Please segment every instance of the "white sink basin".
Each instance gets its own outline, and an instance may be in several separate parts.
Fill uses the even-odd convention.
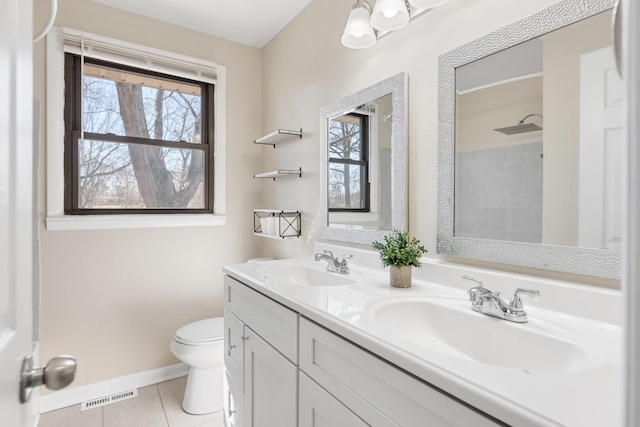
[[[256,276],[260,279],[273,286],[338,286],[355,284],[357,280],[361,279],[361,274],[354,272],[347,274],[341,274],[329,272],[325,270],[326,266],[324,262],[320,262],[301,260],[284,260],[282,261],[274,261],[265,263],[256,268]]]
[[[376,322],[397,336],[429,351],[437,351],[452,356],[491,365],[522,370],[528,373],[539,372],[570,372],[587,369],[596,363],[589,347],[588,341],[583,338],[583,334],[554,324],[554,322],[531,315],[528,323],[520,324],[498,319],[471,311],[470,302],[461,298],[431,297],[418,297],[377,301],[368,305],[367,313]]]

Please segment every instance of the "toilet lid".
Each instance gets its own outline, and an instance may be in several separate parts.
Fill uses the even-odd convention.
[[[190,323],[180,328],[176,333],[175,340],[180,343],[187,344],[199,344],[222,340],[224,337],[224,327],[223,318],[212,318]]]

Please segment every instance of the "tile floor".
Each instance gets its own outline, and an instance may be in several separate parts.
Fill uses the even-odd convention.
[[[181,407],[187,377],[182,377],[177,379],[138,389],[138,397],[80,412],[80,405],[73,406],[50,412],[41,415],[38,427],[224,427],[222,411],[205,415],[191,415],[184,412]]]

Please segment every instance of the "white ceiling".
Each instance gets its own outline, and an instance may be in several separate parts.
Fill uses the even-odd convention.
[[[181,26],[255,47],[261,48],[267,43],[307,5],[312,0],[93,0],[103,4]]]

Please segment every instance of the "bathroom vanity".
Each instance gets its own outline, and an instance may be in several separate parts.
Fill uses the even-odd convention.
[[[293,310],[274,301],[227,275],[225,279],[225,302],[227,383],[231,384],[225,403],[230,423],[235,426],[320,426],[319,417],[332,426],[400,425],[404,426],[415,425],[419,421],[431,426],[495,426],[500,424],[387,362]]]
[[[559,282],[530,284],[526,277],[432,263],[425,265],[434,281],[414,280],[413,288],[406,290],[389,289],[387,273],[355,264],[347,275],[326,272],[324,264],[306,258],[254,264],[241,264],[225,266],[225,411],[229,425],[239,426],[424,426],[557,426],[564,425],[589,426],[618,425],[620,420],[620,387],[619,368],[620,331],[609,311],[618,301],[616,292],[588,289],[574,296],[579,304],[600,300],[598,314],[588,306],[558,313],[559,299],[576,290],[574,285],[557,286]],[[529,323],[515,324],[473,312],[465,292],[468,282],[459,279],[462,274],[473,274],[505,293],[519,286],[538,287],[551,301],[527,304]],[[370,258],[366,251],[356,253],[355,262]]]

